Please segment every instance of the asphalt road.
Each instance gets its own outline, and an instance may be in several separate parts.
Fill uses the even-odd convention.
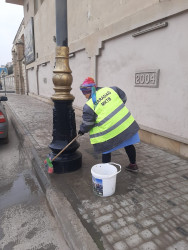
[[[56,249],[65,250],[69,249],[60,231],[53,215],[48,206],[44,195],[33,172],[31,165],[26,158],[20,145],[19,141],[11,124],[9,124],[9,144],[0,144],[0,250],[28,250],[32,249],[39,250],[52,250]]]

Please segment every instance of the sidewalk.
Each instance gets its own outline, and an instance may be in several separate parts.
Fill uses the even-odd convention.
[[[70,248],[75,250],[82,249],[105,249],[109,250],[113,249],[118,250],[128,249],[135,250],[153,250],[157,249],[161,250],[165,249],[170,250],[184,250],[188,249],[188,161],[171,154],[156,147],[142,143],[136,145],[137,153],[137,162],[140,168],[140,172],[136,174],[125,171],[125,166],[129,164],[123,149],[112,153],[112,161],[118,163],[122,166],[122,171],[117,177],[116,192],[113,196],[104,198],[99,197],[94,194],[92,190],[91,174],[90,171],[92,166],[101,162],[101,156],[93,153],[93,147],[90,145],[88,133],[78,139],[80,146],[78,150],[82,153],[82,168],[75,172],[64,174],[55,174],[49,175],[43,165],[43,162],[50,150],[48,147],[52,140],[52,106],[29,96],[12,94],[8,93],[8,100],[6,103],[6,109],[28,157],[32,163],[44,192],[55,217]],[[81,122],[81,117],[76,116],[76,122],[78,130]]]

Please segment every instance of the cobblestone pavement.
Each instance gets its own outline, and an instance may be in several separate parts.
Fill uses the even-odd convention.
[[[83,157],[83,164],[81,169],[72,173],[60,175],[53,175],[49,177],[53,185],[66,196],[75,211],[85,227],[96,243],[99,249],[116,250],[130,249],[149,250],[162,249],[173,250],[188,250],[188,161],[156,147],[142,143],[136,145],[137,153],[137,162],[140,168],[140,172],[136,174],[125,171],[125,167],[128,163],[128,160],[123,149],[117,151],[112,154],[112,161],[119,163],[122,167],[121,173],[117,175],[116,191],[113,196],[102,198],[95,195],[92,190],[91,173],[90,171],[92,166],[101,162],[101,157],[93,153],[93,149],[89,142],[87,134],[79,138],[80,147]],[[37,150],[39,157],[44,158],[49,150],[48,147],[52,139],[51,135],[52,129],[52,106],[28,96],[18,96],[14,94],[8,94],[9,100],[7,104],[15,113],[17,118],[21,120],[32,142]],[[81,117],[77,116],[76,121],[78,128],[81,121]]]
[[[158,249],[166,249],[170,250],[174,249],[188,249],[188,166],[187,161],[158,149],[142,143],[137,147],[138,157],[138,162],[141,169],[139,174],[123,173],[117,178],[117,190],[116,195],[108,198],[98,199],[94,202],[90,199],[86,200],[82,200],[82,205],[80,208],[80,213],[87,223],[92,223],[97,230],[102,233],[105,244],[105,249],[141,249],[145,250]],[[122,150],[122,157],[124,153]]]

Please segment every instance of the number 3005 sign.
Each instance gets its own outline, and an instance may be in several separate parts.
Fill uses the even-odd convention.
[[[159,69],[157,70],[152,70],[144,71],[140,71],[135,73],[135,86],[142,87],[156,87],[154,88],[158,87],[159,83]]]

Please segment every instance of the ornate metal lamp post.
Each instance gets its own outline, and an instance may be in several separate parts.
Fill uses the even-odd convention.
[[[55,94],[51,97],[54,103],[53,116],[53,140],[49,146],[52,151],[50,155],[52,158],[73,139],[77,135],[76,130],[75,114],[72,107],[72,103],[74,99],[74,96],[70,94],[71,89],[72,79],[71,71],[69,65],[69,52],[68,43],[67,20],[67,0],[56,0],[56,65],[54,71],[53,79]],[[79,147],[79,143],[75,140],[64,152],[63,154],[58,157],[53,161],[54,171],[56,173],[62,173],[71,172],[80,168],[82,163],[82,156],[80,152],[76,151]]]

